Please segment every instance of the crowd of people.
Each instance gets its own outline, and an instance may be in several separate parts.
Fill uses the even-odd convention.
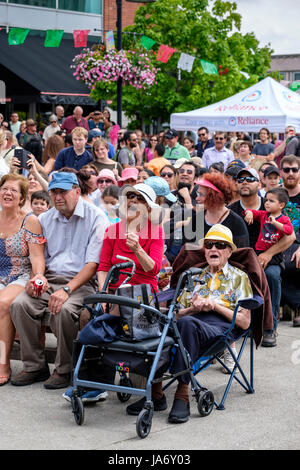
[[[136,271],[130,282],[134,284],[150,284],[153,292],[168,288],[173,265],[183,246],[193,250],[203,246],[212,274],[228,271],[227,261],[234,249],[251,247],[266,275],[272,306],[273,325],[263,332],[261,346],[274,348],[277,344],[278,324],[281,306],[288,305],[294,312],[293,327],[300,326],[300,294],[299,286],[300,250],[299,222],[300,200],[300,140],[292,126],[286,127],[283,141],[264,128],[259,131],[259,140],[253,145],[249,136],[243,132],[227,134],[220,130],[210,135],[209,129],[202,127],[195,133],[189,131],[180,133],[173,128],[146,136],[141,130],[122,129],[113,122],[108,109],[94,111],[84,118],[82,107],[76,106],[71,116],[64,117],[64,107],[58,106],[42,133],[33,119],[20,122],[16,112],[12,113],[10,121],[0,123],[0,248],[0,346],[0,385],[23,386],[42,381],[47,389],[68,388],[71,380],[73,340],[77,337],[83,297],[102,288],[108,271],[119,255],[134,259]],[[228,324],[231,308],[216,298],[211,300],[214,291],[210,286],[200,298],[197,290],[189,305],[184,303],[177,319],[186,341],[189,345],[186,315],[192,315],[197,329],[199,312],[217,312]],[[185,422],[189,414],[187,384],[180,380],[170,416],[170,422]],[[45,358],[43,333],[45,323],[50,326],[57,339],[57,350],[54,370],[51,375]],[[14,340],[19,341],[23,368],[19,374],[12,375],[10,355]],[[154,389],[155,409],[166,409],[161,387]],[[240,312],[238,318],[243,329],[249,326],[249,312]],[[98,400],[107,394],[97,391],[87,391],[87,399]],[[126,410],[131,415],[142,408],[142,401]],[[113,292],[122,283],[122,275],[117,284],[108,286]],[[232,359],[229,355],[227,365],[232,368]],[[70,391],[63,395],[70,400]]]

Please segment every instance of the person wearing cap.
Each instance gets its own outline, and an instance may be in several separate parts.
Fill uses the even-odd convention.
[[[12,378],[11,383],[16,386],[25,386],[37,382],[43,381],[45,389],[56,389],[68,387],[71,377],[73,340],[77,337],[78,327],[78,318],[82,307],[83,297],[95,293],[95,276],[97,269],[105,231],[109,224],[107,217],[102,210],[83,200],[80,196],[80,191],[76,174],[72,172],[58,172],[53,174],[49,186],[49,192],[53,207],[38,217],[47,242],[45,250],[45,259],[46,267],[44,272],[37,273],[27,282],[26,291],[17,297],[11,306],[11,316],[20,338],[20,347],[23,370]],[[55,368],[51,377],[46,360],[44,348],[40,341],[40,334],[42,322],[49,319],[51,328],[57,338],[57,352],[55,360]],[[43,284],[40,298],[35,295],[34,284],[41,276],[47,280]]]
[[[211,164],[218,162],[223,162],[225,171],[231,161],[234,160],[234,155],[232,151],[225,146],[226,142],[226,133],[220,131],[216,131],[214,137],[214,146],[205,150],[202,157],[202,165],[209,168]]]
[[[164,245],[164,235],[162,227],[160,225],[152,223],[152,215],[155,211],[155,220],[157,220],[157,213],[159,210],[159,206],[156,202],[156,194],[151,186],[141,183],[132,187],[127,185],[122,189],[120,197],[120,222],[109,227],[106,232],[101,253],[100,261],[98,269],[98,278],[99,290],[101,291],[103,285],[107,274],[111,266],[119,262],[115,255],[127,256],[134,261],[136,265],[136,270],[134,275],[129,281],[131,285],[146,284],[150,284],[153,291],[158,292],[157,275],[160,271]],[[125,275],[120,275],[118,282],[108,287],[115,290],[124,280]]]
[[[180,308],[177,314],[177,324],[183,344],[190,356],[192,364],[196,362],[202,352],[220,335],[227,331],[233,317],[234,308],[239,300],[249,298],[253,295],[251,285],[247,274],[230,264],[230,256],[236,250],[231,231],[219,223],[212,226],[203,239],[198,243],[204,247],[205,257],[207,264],[200,275],[194,276],[192,293],[187,289],[182,292],[178,299]],[[182,423],[188,421],[190,413],[189,396],[189,375],[185,374],[179,377],[174,397],[173,404],[168,417],[169,423]],[[235,325],[230,334],[231,341],[235,340],[250,324],[251,318],[249,309],[240,308],[237,313]],[[154,410],[163,410],[167,408],[166,398],[162,390],[162,382],[155,384],[152,390],[154,406]],[[175,374],[186,369],[181,353],[177,349],[172,362],[170,373]],[[131,405],[130,414],[138,414],[142,408],[145,398],[135,404]]]
[[[166,145],[164,157],[168,160],[173,164],[179,159],[184,158],[188,160],[191,158],[189,152],[186,147],[178,143],[178,133],[175,129],[171,129],[165,132],[165,141]]]
[[[45,143],[46,144],[49,138],[53,135],[60,131],[60,125],[59,125],[57,116],[54,114],[52,114],[49,119],[49,124],[45,129],[43,133],[43,139]]]
[[[119,178],[118,182],[118,186],[121,187],[127,185],[129,185],[134,186],[137,182],[137,181],[139,174],[139,170],[136,168],[131,167],[127,167],[122,171],[121,178]]]
[[[156,195],[158,199],[160,200],[156,202],[160,205],[159,202],[163,203],[165,199],[171,203],[172,204],[176,203],[177,202],[177,198],[170,190],[168,183],[162,178],[158,176],[151,176],[145,180],[145,184],[149,185],[154,190]]]
[[[233,203],[228,206],[232,211],[243,217],[244,211],[248,209],[253,210],[265,210],[263,198],[259,195],[260,181],[258,173],[254,168],[246,167],[237,174],[237,186],[240,196],[240,200]],[[261,265],[265,270],[270,290],[272,301],[273,312],[276,312],[278,303],[277,296],[277,292],[280,292],[281,287],[280,285],[281,281],[276,270],[273,266],[267,266],[272,257],[284,251],[290,247],[295,239],[295,235],[291,234],[284,237],[275,244],[274,244],[264,252],[259,254],[258,258]],[[251,225],[247,225],[250,247],[254,248],[260,232],[260,222],[255,219]],[[267,347],[274,347],[277,343],[275,330],[264,332],[262,346]]]
[[[81,127],[75,127],[71,133],[73,146],[62,149],[58,154],[55,163],[54,168],[55,172],[64,167],[72,168],[79,171],[81,167],[93,161],[93,158],[90,152],[85,148],[88,138],[88,132],[85,128]]]
[[[260,190],[261,197],[265,197],[265,196],[268,191],[277,187],[279,187],[280,183],[280,172],[278,168],[274,166],[268,166],[264,171],[264,184],[265,184],[264,188]]]

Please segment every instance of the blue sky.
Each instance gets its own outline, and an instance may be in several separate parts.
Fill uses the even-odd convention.
[[[256,37],[260,42],[261,47],[271,43],[271,46],[274,50],[274,54],[287,54],[300,53],[300,0],[231,0],[237,2],[237,10],[242,16],[242,24],[241,33],[254,32]]]

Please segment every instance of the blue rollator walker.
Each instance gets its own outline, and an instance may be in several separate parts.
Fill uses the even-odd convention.
[[[116,391],[119,401],[124,402],[129,400],[132,394],[146,397],[143,408],[137,417],[136,426],[137,435],[141,438],[147,437],[151,430],[154,407],[152,399],[152,384],[164,380],[170,380],[165,387],[166,388],[180,376],[189,373],[193,393],[196,399],[200,416],[208,416],[216,405],[213,393],[200,385],[194,376],[207,365],[203,363],[197,371],[191,362],[189,354],[184,347],[177,325],[175,314],[178,307],[177,299],[184,287],[191,284],[192,276],[201,274],[202,268],[191,268],[181,274],[175,289],[160,293],[159,300],[163,302],[167,298],[171,299],[167,314],[163,314],[159,309],[141,302],[129,297],[108,294],[106,290],[110,282],[116,283],[120,274],[126,274],[127,278],[122,284],[128,281],[134,274],[135,266],[132,260],[126,258],[126,262],[113,266],[108,273],[102,292],[84,298],[84,303],[91,313],[93,318],[97,317],[102,309],[101,304],[125,306],[141,310],[159,319],[161,326],[161,336],[138,341],[129,341],[120,337],[108,343],[102,343],[96,346],[92,345],[82,345],[75,367],[73,375],[73,389],[71,399],[72,408],[76,424],[81,425],[84,421],[84,409],[81,397],[86,389]],[[91,351],[94,360],[109,365],[119,373],[120,379],[118,385],[79,378],[81,370],[86,360],[91,361]],[[168,373],[173,349],[178,347],[184,361],[185,369],[175,375]],[[139,373],[147,376],[146,389],[134,388],[129,377],[129,372]],[[235,376],[235,369],[238,368],[247,382],[247,392],[253,393],[253,383],[249,384],[238,363],[243,351],[241,350],[236,361],[236,365],[230,379],[222,401],[223,406],[233,378],[239,381]],[[130,366],[137,357],[143,364],[136,369]],[[211,348],[207,362],[211,362],[215,351]],[[130,274],[121,270],[129,268],[133,269]],[[251,308],[258,303],[253,298]],[[243,349],[248,338],[244,337]],[[225,345],[220,348],[224,351],[227,345],[225,340]],[[238,305],[237,304],[234,315],[235,320]],[[234,327],[234,320],[228,331]],[[216,350],[220,349],[216,343]]]

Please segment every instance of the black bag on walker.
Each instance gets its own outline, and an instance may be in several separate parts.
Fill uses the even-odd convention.
[[[161,336],[161,331],[159,321],[157,317],[144,309],[137,309],[121,305],[119,306],[121,327],[123,331],[123,336],[130,340],[141,340]],[[117,289],[116,295],[130,297],[146,305],[158,308],[157,305],[155,293],[153,294],[151,290],[151,286],[147,284],[142,284],[140,285],[125,285]]]
[[[102,343],[106,343],[114,341],[117,337],[117,333],[119,333],[120,323],[120,318],[106,313],[102,313],[104,314],[97,316],[90,321],[79,333],[78,339],[81,344],[88,345],[98,345]]]

